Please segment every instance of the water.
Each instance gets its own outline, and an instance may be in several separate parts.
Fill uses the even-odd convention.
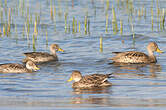
[[[147,53],[146,47],[150,41],[154,41],[158,43],[160,49],[164,51],[166,50],[165,43],[166,43],[165,30],[163,30],[157,25],[157,1],[146,1],[134,0],[132,6],[138,10],[134,14],[130,23],[129,21],[128,9],[125,1],[110,1],[108,13],[109,15],[109,24],[107,34],[105,31],[105,26],[106,0],[100,1],[102,0],[72,0],[62,1],[58,0],[52,1],[56,8],[56,15],[52,22],[50,15],[50,1],[46,0],[37,1],[29,0],[25,0],[25,6],[23,5],[23,1],[15,0],[7,1],[7,9],[9,8],[18,9],[18,15],[13,12],[12,19],[13,27],[11,28],[11,32],[9,36],[3,35],[0,38],[0,52],[1,50],[0,59],[1,63],[21,63],[22,59],[25,58],[22,53],[36,50],[37,51],[42,51],[49,52],[49,45],[56,42],[66,52],[57,52],[59,61],[39,65],[41,69],[40,71],[34,73],[12,74],[0,74],[0,108],[8,110],[12,108],[23,110],[26,109],[93,109],[106,109],[110,108],[119,109],[162,109],[166,107],[166,91],[165,93],[166,85],[165,53],[161,54],[155,53],[158,60],[157,64],[143,65],[112,65],[108,58],[113,57],[112,51],[125,51],[134,50]],[[109,79],[109,80],[113,85],[112,87],[95,90],[75,90],[71,88],[72,83],[68,83],[67,81],[73,70],[79,70],[84,75],[95,73],[114,73],[115,78]],[[32,39],[34,26],[31,24],[31,31],[28,39],[26,32],[22,32],[26,18],[25,15],[28,5],[32,14],[33,24],[35,20],[35,13],[40,14],[40,25],[38,25],[38,33],[34,49],[33,46]],[[112,5],[114,6],[118,23],[118,27],[120,27],[119,20],[123,19],[123,35],[120,35],[120,32],[114,34],[111,24],[112,12]],[[81,24],[81,33],[72,33],[72,22],[74,16]],[[84,19],[87,14],[90,21],[90,33],[85,34],[84,29]],[[70,32],[65,33],[64,13],[68,12],[68,25],[70,21]],[[142,7],[146,8],[146,16],[139,17],[137,13]],[[166,1],[158,1],[158,7],[161,9],[166,8]],[[103,36],[103,52],[100,52],[99,45],[100,36]],[[152,31],[151,16],[151,9],[152,5],[154,12],[154,22],[153,29]],[[7,19],[4,13],[3,20],[1,23],[1,30],[3,30],[3,24]],[[134,27],[135,38],[133,41],[133,30],[131,29],[131,21]],[[3,0],[2,2],[1,10],[5,11],[5,5]],[[46,39],[46,30],[48,33],[48,43]],[[43,26],[47,25],[47,29],[43,28]],[[55,19],[56,21],[56,32],[55,29]],[[17,23],[17,32],[16,30],[15,25]]]

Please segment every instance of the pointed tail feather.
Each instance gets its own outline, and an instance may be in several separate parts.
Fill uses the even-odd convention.
[[[110,73],[106,75],[108,76],[106,77],[110,78],[114,77],[113,74],[114,73]]]
[[[123,52],[113,52],[111,53],[118,54]]]

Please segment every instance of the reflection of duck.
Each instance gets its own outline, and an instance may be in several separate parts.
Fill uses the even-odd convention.
[[[144,53],[135,51],[119,52],[112,52],[116,54],[116,56],[110,59],[117,63],[155,63],[157,62],[156,58],[153,53],[155,51],[161,53],[163,52],[158,48],[158,45],[154,42],[150,42],[147,47],[147,48],[149,55],[147,55]]]
[[[25,61],[30,60],[34,62],[35,63],[41,63],[51,61],[55,61],[53,60],[57,61],[58,59],[57,54],[56,56],[56,51],[60,51],[64,52],[64,50],[60,48],[57,44],[52,44],[50,47],[50,51],[51,53],[50,54],[45,52],[33,52],[25,53],[23,54],[27,57],[24,59],[23,58],[23,62],[27,62]]]
[[[82,76],[80,72],[75,70],[76,71],[73,71],[71,76],[69,80],[67,81],[71,81],[73,80],[75,81],[72,85],[73,88],[92,88],[101,87],[109,86],[113,85],[109,82],[108,81],[107,79],[111,77],[111,74],[94,74],[90,75]]]
[[[27,61],[26,64],[26,66],[25,66],[21,64],[14,63],[2,64],[0,66],[0,73],[30,73],[30,72],[39,70],[39,68],[31,61]]]
[[[161,69],[161,65],[155,63],[145,64],[131,64],[127,63],[129,64],[125,63],[113,63],[114,67],[115,67],[115,71],[112,72],[118,75],[114,77],[118,77],[117,76],[120,77],[123,76],[124,78],[124,75],[127,75],[127,79],[129,77],[135,76],[134,77],[138,76],[139,77],[153,78],[157,77],[156,71],[157,72],[161,72],[162,68]]]
[[[94,96],[90,97],[85,97],[87,98],[83,97],[79,96],[81,97],[74,97],[70,100],[73,101],[70,103],[75,104],[93,104],[106,106],[106,105],[110,106],[110,102],[111,104],[110,99],[109,97],[92,97]]]

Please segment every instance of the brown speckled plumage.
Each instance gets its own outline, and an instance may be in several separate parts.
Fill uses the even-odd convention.
[[[51,61],[57,61],[58,59],[57,54],[56,56],[56,51],[64,51],[64,50],[60,48],[57,44],[52,44],[50,47],[50,51],[51,53],[50,54],[46,52],[33,52],[25,53],[23,54],[27,57],[24,59],[23,58],[23,62],[27,62],[25,61],[30,60],[34,62],[35,63],[41,63]]]
[[[83,89],[90,88],[96,88],[101,87],[110,86],[113,84],[111,83],[107,80],[107,79],[111,77],[110,75],[112,74],[95,74],[82,76],[80,72],[78,71],[73,71],[71,77],[68,81],[74,80],[75,81],[72,85],[73,88],[79,88]]]
[[[150,54],[146,55],[145,53],[135,51],[119,52],[112,52],[116,54],[116,56],[110,59],[112,60],[116,63],[155,63],[157,62],[156,58],[153,53],[154,51],[162,53],[161,49],[160,51],[156,43],[154,42],[150,42],[147,47],[148,53]]]
[[[34,71],[37,71],[39,68],[31,61],[27,61],[26,64],[26,66],[25,66],[21,64],[14,63],[0,64],[0,73],[30,73]]]

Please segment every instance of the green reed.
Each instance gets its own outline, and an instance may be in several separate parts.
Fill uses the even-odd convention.
[[[7,7],[7,0],[5,0],[5,7]]]
[[[35,17],[34,28],[34,33],[37,37],[38,33],[38,27],[37,27],[40,22],[40,17],[36,14],[35,13]]]
[[[34,33],[32,39],[33,51],[36,51],[35,40],[35,35]]]
[[[160,12],[160,29],[161,31],[164,30],[165,26],[164,28],[165,20],[165,9],[163,8]]]
[[[30,15],[30,24],[33,24],[32,13]]]
[[[138,14],[139,20],[141,17],[141,11],[142,10],[138,9]]]
[[[122,36],[123,32],[123,22],[124,21],[120,20],[120,33]]]
[[[70,23],[68,23],[68,33],[70,33]]]
[[[0,27],[0,38],[2,36],[2,32]]]
[[[56,33],[56,6],[54,4],[54,30]]]
[[[5,18],[7,21],[8,11],[7,7],[3,8],[5,9]]]
[[[5,37],[6,33],[6,27],[4,23],[3,25],[3,34]]]
[[[3,6],[2,0],[0,0],[0,7],[4,7]]]
[[[53,9],[52,0],[50,0],[50,14],[52,22],[54,17],[53,16]]]
[[[107,12],[106,16],[106,20],[105,27],[105,32],[108,33],[108,18],[109,16]]]
[[[64,17],[65,15],[65,33],[67,33],[67,15],[69,14],[65,13]]]
[[[90,19],[88,19],[88,34],[90,34]]]
[[[160,18],[159,16],[160,22],[160,29],[162,32],[163,27],[162,29],[162,22],[163,24],[162,20],[163,18],[162,14],[162,10],[160,10]]]
[[[58,0],[58,10],[59,8],[58,13],[59,17],[61,17],[62,13],[61,4],[61,0]]]
[[[73,17],[72,26],[72,33],[75,33],[75,17]]]
[[[7,34],[6,32],[7,36],[9,36],[11,25],[11,9],[9,8],[8,13],[8,17],[7,30]]]
[[[165,28],[165,24],[164,26],[165,22],[165,9],[163,9],[162,22],[162,26],[164,30]]]
[[[142,6],[141,11],[141,16],[145,15],[144,14],[144,6]]]
[[[78,31],[77,27],[78,27],[77,19],[75,19],[75,33],[79,32]]]
[[[112,18],[113,16],[112,21],[112,25],[114,34],[116,34],[118,32],[118,28],[116,16],[115,10],[112,4]]]
[[[3,23],[3,10],[1,10],[0,15],[1,19],[1,23]]]
[[[103,52],[103,38],[104,37],[100,36],[100,52]]]
[[[159,28],[160,16],[160,9],[158,8],[158,4],[157,7],[157,28],[159,32]]]
[[[80,20],[78,24],[79,24],[79,34],[81,31],[81,25]]]
[[[38,34],[37,25],[37,21],[35,19],[34,28],[34,34],[37,35]]]
[[[108,12],[110,4],[109,0],[107,0],[106,3],[106,15]]]
[[[14,21],[13,23],[14,19],[13,18],[14,8],[11,8],[11,12],[10,17],[11,24],[14,24]]]
[[[26,21],[25,25],[27,34],[29,37],[30,27],[30,20],[29,7],[27,7],[27,10]]]
[[[146,19],[146,13],[147,15],[146,9],[145,7],[144,10],[144,19]]]
[[[37,24],[40,24],[40,15],[38,15],[37,18]]]
[[[20,8],[22,15],[23,17],[24,15],[25,11],[24,13],[25,9],[25,0],[21,0],[23,1],[20,0]]]
[[[54,19],[56,19],[56,6],[54,4]]]
[[[151,8],[151,27],[153,32],[153,21],[154,23],[153,16],[153,8]]]
[[[85,16],[84,23],[85,34],[87,34],[87,16]]]
[[[26,26],[27,30],[27,34],[29,37],[30,29],[30,19],[28,14],[27,16]]]
[[[16,1],[15,13],[16,16],[18,16],[18,5]]]

